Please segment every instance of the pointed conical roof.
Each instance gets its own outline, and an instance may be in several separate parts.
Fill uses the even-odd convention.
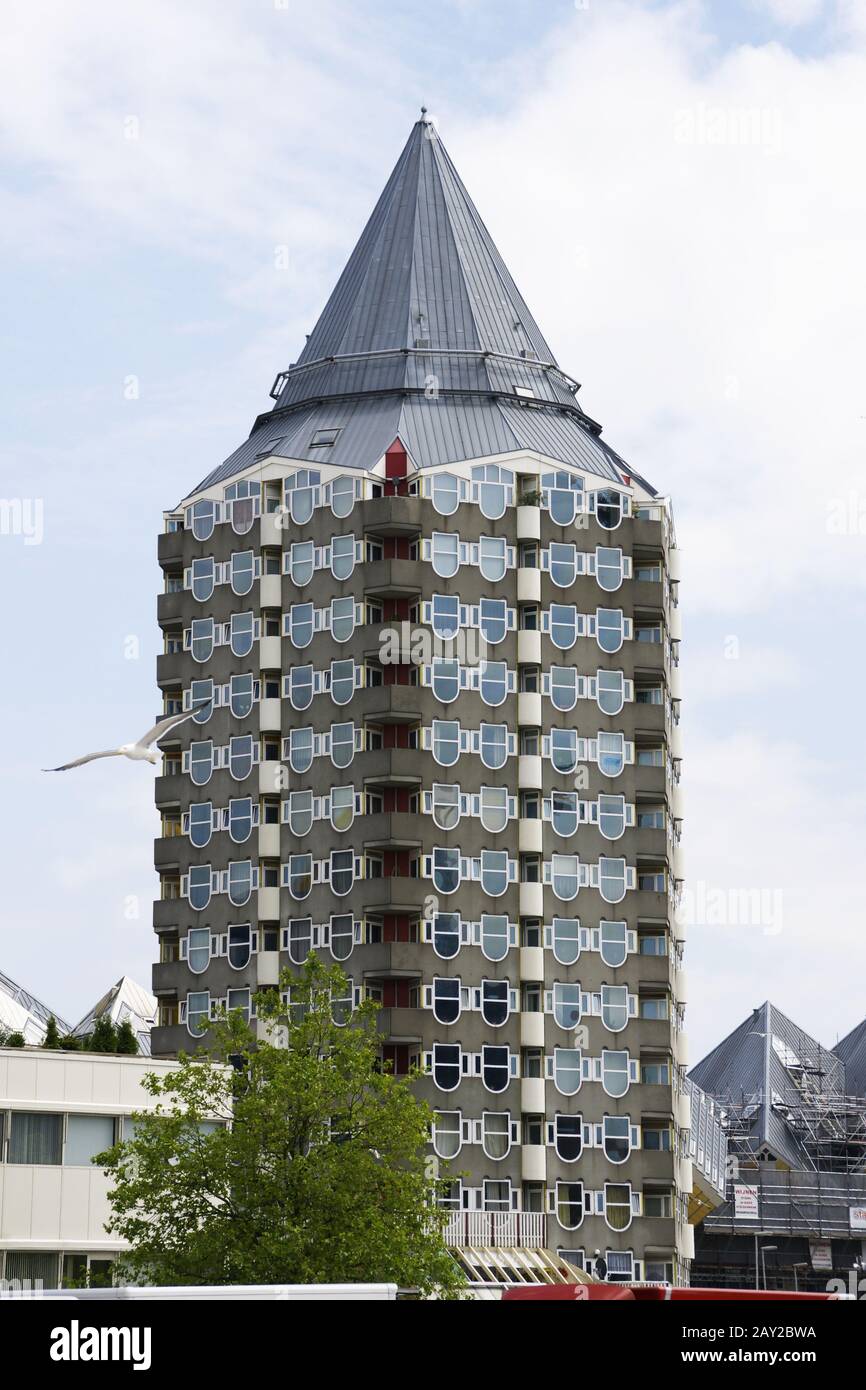
[[[528,449],[619,482],[623,468],[638,478],[600,438],[600,427],[582,412],[576,401],[577,385],[559,367],[464,186],[432,122],[422,113],[298,361],[278,377],[271,392],[275,407],[256,421],[250,439],[198,487],[216,484],[269,455],[365,469],[373,467],[398,437],[418,468]],[[331,449],[311,444],[319,430],[338,431]]]

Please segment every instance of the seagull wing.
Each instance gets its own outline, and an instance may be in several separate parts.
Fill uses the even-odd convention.
[[[47,771],[56,772],[68,770],[81,766],[93,760],[120,755],[120,749],[113,749],[90,753],[68,763],[55,768],[47,769],[42,770]]]
[[[137,740],[136,746],[146,748],[160,739],[173,728],[192,717],[198,710],[213,702],[207,699],[195,703],[188,711],[168,716],[160,721]]]

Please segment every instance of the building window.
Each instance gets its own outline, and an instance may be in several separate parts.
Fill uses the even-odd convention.
[[[462,1070],[461,1049],[459,1044],[446,1044],[436,1043],[433,1048],[432,1066],[434,1082],[441,1091],[453,1091],[459,1084]]]
[[[313,760],[314,750],[314,730],[310,727],[291,730],[288,737],[289,750],[288,754],[290,767],[297,773],[303,773],[309,770]]]
[[[613,530],[617,528],[622,520],[624,496],[612,488],[598,490],[594,493],[595,513],[599,525],[608,530]]]
[[[582,1068],[581,1051],[577,1049],[554,1048],[554,1057],[553,1074],[556,1087],[562,1095],[574,1095],[580,1088],[582,1077]]]
[[[431,668],[431,683],[434,695],[441,703],[449,703],[456,699],[459,693],[460,685],[460,664],[456,660],[440,658],[434,658]]]
[[[350,515],[353,509],[355,500],[355,479],[350,475],[340,475],[333,480],[331,486],[330,502],[333,515],[338,519],[342,519]]]
[[[249,899],[252,891],[252,866],[251,861],[236,861],[229,864],[228,875],[228,895],[231,903],[236,906],[244,906]]]
[[[255,576],[255,559],[253,550],[232,553],[230,565],[230,583],[232,591],[239,596],[247,595],[252,588]]]
[[[460,882],[460,853],[459,848],[437,848],[433,850],[432,863],[432,876],[434,885],[439,892],[449,894],[457,890]]]
[[[576,606],[570,605],[551,604],[549,617],[551,641],[561,650],[571,649],[577,639],[578,616]]]
[[[460,804],[461,800],[460,787],[455,784],[444,784],[434,783],[432,790],[432,813],[435,824],[442,830],[449,831],[456,828],[460,819]]]
[[[571,543],[551,542],[549,549],[549,571],[552,582],[559,587],[566,588],[573,584],[577,576],[577,553],[575,545]]]
[[[312,918],[290,919],[288,926],[288,951],[290,960],[295,964],[302,965],[306,960],[312,948]]]
[[[431,482],[431,499],[435,510],[441,515],[450,515],[454,513],[459,505],[460,495],[460,485],[457,477],[447,473],[434,473]]]
[[[289,857],[288,864],[288,883],[290,894],[297,900],[302,900],[309,895],[312,885],[312,854],[294,854]]]
[[[625,689],[623,671],[606,671],[598,670],[596,678],[596,697],[598,706],[603,713],[610,715],[617,715],[623,709]]]
[[[555,1190],[556,1206],[556,1212],[559,1223],[564,1229],[576,1229],[582,1224],[584,1213],[584,1201],[583,1184],[579,1182],[557,1182]]]
[[[198,602],[207,602],[213,593],[215,584],[215,563],[213,557],[201,557],[193,559],[191,569],[191,588],[193,596]]]
[[[232,737],[229,744],[229,770],[235,781],[244,781],[252,770],[254,750],[252,734]]]
[[[434,1111],[432,1125],[432,1141],[435,1153],[443,1160],[449,1160],[455,1158],[460,1151],[462,1144],[462,1128],[461,1111]]]
[[[346,597],[333,598],[330,607],[331,634],[334,640],[341,643],[350,639],[354,631],[355,625],[355,598],[350,595]]]
[[[623,553],[620,548],[597,547],[595,552],[596,566],[596,579],[599,587],[607,592],[614,592],[621,587],[624,575]]]
[[[550,812],[551,825],[555,833],[562,837],[570,837],[574,835],[578,827],[579,815],[579,796],[577,792],[555,790],[551,793]]]
[[[509,868],[507,851],[485,850],[481,854],[481,882],[483,891],[489,896],[494,897],[501,896],[506,890],[508,884]]]
[[[206,927],[201,928],[191,928],[187,935],[187,961],[188,967],[192,973],[199,974],[204,972],[210,962],[210,930]]]
[[[618,1231],[624,1231],[630,1226],[632,1217],[631,1196],[631,1184],[614,1184],[606,1183],[604,1188],[605,1200],[605,1219],[608,1226],[612,1229]]]
[[[502,1092],[507,1088],[510,1078],[510,1054],[507,1046],[483,1045],[481,1052],[481,1072],[483,1084],[487,1090],[496,1093]]]
[[[250,797],[230,799],[228,809],[228,822],[230,838],[236,843],[243,843],[249,838],[252,829],[253,815],[253,803]]]
[[[624,831],[626,814],[625,798],[620,795],[601,794],[598,798],[598,822],[600,831],[607,839],[615,840],[621,837]]]
[[[313,794],[311,790],[304,789],[290,792],[285,804],[288,823],[292,835],[299,838],[304,836],[310,831],[313,821]]]
[[[576,962],[580,954],[580,924],[579,919],[568,919],[554,916],[552,923],[552,946],[555,959],[561,964],[570,965]]]
[[[673,1214],[673,1205],[671,1192],[667,1190],[659,1190],[655,1191],[645,1189],[643,1195],[643,1213],[646,1217],[671,1218]]]
[[[444,1025],[451,1025],[459,1019],[461,1011],[461,983],[459,977],[439,978],[433,980],[433,1010],[434,1016],[438,1022]]]
[[[627,926],[625,922],[619,921],[601,921],[600,926],[600,954],[604,963],[613,968],[617,968],[625,962],[627,954]]]
[[[460,915],[456,913],[438,913],[433,917],[432,928],[432,940],[436,954],[445,959],[450,959],[457,955],[460,948]]]
[[[354,925],[352,913],[331,916],[329,938],[331,955],[336,960],[340,961],[348,959],[352,952],[354,943]]]
[[[210,1012],[210,995],[208,990],[188,993],[186,1003],[186,1025],[189,1033],[193,1036],[199,1036],[206,1030]]]
[[[563,773],[568,773],[573,771],[577,765],[577,732],[573,729],[552,729],[550,735],[550,751],[551,761],[556,771]]]
[[[581,1115],[566,1115],[558,1113],[554,1119],[554,1144],[557,1155],[564,1162],[570,1163],[578,1160],[582,1152],[583,1132],[583,1124]]]
[[[292,667],[289,672],[288,683],[289,701],[296,710],[306,710],[312,702],[313,694],[313,669],[312,665]]]
[[[609,1116],[604,1116],[603,1127],[603,1145],[605,1155],[611,1163],[621,1163],[626,1161],[630,1152],[630,1140],[631,1124],[628,1116]]]
[[[509,949],[509,932],[507,916],[482,913],[480,922],[482,952],[487,959],[494,962],[504,959]]]
[[[498,706],[506,699],[508,685],[508,669],[505,662],[495,661],[481,661],[480,666],[480,692],[482,700],[489,706]]]
[[[251,712],[254,700],[254,685],[252,673],[232,676],[230,682],[230,707],[232,715],[236,718],[244,718]]]
[[[330,883],[332,892],[338,896],[344,896],[351,891],[354,881],[354,854],[353,850],[339,851],[333,850],[330,856]]]
[[[432,725],[432,750],[435,761],[442,766],[452,766],[457,762],[460,751],[460,724],[456,721],[433,720]]]
[[[499,1161],[508,1155],[511,1145],[511,1119],[510,1112],[490,1112],[484,1111],[482,1117],[482,1145],[485,1156],[494,1161]]]
[[[490,724],[482,723],[480,727],[480,752],[482,763],[491,770],[496,770],[504,766],[507,759],[508,737],[507,724]]]
[[[505,599],[481,598],[479,604],[479,626],[483,637],[489,644],[496,644],[504,639],[507,630],[508,618],[507,607]]]
[[[351,722],[332,724],[330,732],[330,755],[332,763],[335,767],[341,769],[349,766],[353,761],[355,750],[355,725]]]
[[[460,628],[460,602],[458,596],[442,595],[433,594],[431,605],[431,625],[436,636],[443,640],[453,640]]]
[[[507,980],[500,981],[484,980],[481,987],[481,1011],[483,1019],[488,1026],[495,1027],[503,1025],[507,1020],[509,1013],[509,985]]]
[[[485,1179],[483,1183],[483,1208],[485,1212],[509,1212],[512,1206],[511,1197],[511,1185],[509,1180],[495,1180]]]
[[[581,1014],[581,992],[579,984],[556,982],[553,988],[553,995],[554,1017],[558,1026],[566,1030],[572,1030],[579,1025]]]
[[[602,1053],[602,1082],[603,1088],[608,1095],[614,1098],[619,1098],[627,1092],[629,1085],[629,1062],[628,1053],[624,1051],[615,1051],[604,1049]]]
[[[191,844],[197,848],[205,848],[210,841],[213,825],[213,804],[209,801],[202,803],[191,803],[189,808],[188,831]]]
[[[249,654],[252,649],[254,637],[254,617],[251,613],[235,613],[231,615],[230,628],[230,649],[236,657],[241,658]]]
[[[192,619],[190,634],[190,648],[193,659],[199,663],[204,663],[211,659],[214,647],[214,622],[212,618]]]
[[[667,1086],[670,1084],[670,1065],[666,1059],[651,1059],[641,1063],[641,1079],[643,1084]]]
[[[195,865],[190,867],[188,881],[188,898],[191,908],[197,911],[205,910],[210,902],[212,887],[212,874],[211,865]]]
[[[314,541],[295,541],[290,547],[288,553],[288,573],[294,585],[301,588],[308,583],[313,575],[315,563],[315,556]]]
[[[556,709],[563,712],[567,712],[573,709],[577,700],[577,670],[572,667],[551,666],[550,670],[549,689],[551,702]]]
[[[216,503],[211,499],[201,499],[195,503],[191,509],[192,529],[194,538],[198,541],[206,541],[213,534],[216,516]]]
[[[625,749],[624,736],[620,733],[609,733],[599,732],[597,738],[597,758],[600,771],[607,776],[618,776],[623,770],[625,759]]]
[[[620,902],[624,898],[626,890],[626,866],[625,859],[601,857],[599,861],[599,888],[604,901],[614,904]]]
[[[13,1111],[10,1118],[8,1153],[8,1163],[13,1164],[38,1165],[59,1165],[61,1161],[63,1118],[61,1114],[47,1114]]]
[[[450,578],[456,574],[459,567],[460,547],[459,536],[455,533],[446,533],[434,532],[432,536],[431,549],[431,559],[434,572],[440,577]]]
[[[598,646],[608,654],[613,654],[621,648],[624,638],[624,616],[621,610],[615,610],[600,608],[596,610],[596,638]]]
[[[479,545],[479,565],[482,576],[490,582],[497,582],[504,578],[507,567],[507,550],[505,538],[480,536]]]
[[[355,668],[353,659],[344,659],[331,662],[330,673],[330,690],[332,701],[337,705],[342,706],[348,704],[353,697],[355,689]]]
[[[551,861],[551,881],[554,893],[561,901],[569,901],[575,898],[579,890],[580,880],[579,856],[553,854]]]

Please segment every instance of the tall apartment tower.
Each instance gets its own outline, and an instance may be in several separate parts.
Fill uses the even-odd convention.
[[[166,587],[157,607],[166,645],[157,672],[167,712],[207,702],[166,740],[156,796],[163,832],[156,842],[159,1024],[151,1038],[156,1057],[193,1049],[220,1004],[250,1010],[255,993],[313,950],[341,963],[351,985],[334,1007],[344,1018],[365,994],[381,1002],[382,1057],[399,1074],[420,1067],[419,1089],[436,1113],[431,1149],[464,1176],[451,1187],[449,1239],[464,1250],[543,1247],[589,1263],[600,1249],[612,1276],[687,1281],[691,1247],[682,932],[675,919],[680,836],[677,556],[669,504],[610,447],[577,400],[578,384],[558,366],[432,125],[422,114],[299,360],[278,376],[248,439],[168,514],[158,550]]]

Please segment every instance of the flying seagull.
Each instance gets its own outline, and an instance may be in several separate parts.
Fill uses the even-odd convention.
[[[123,756],[132,760],[146,760],[155,765],[160,762],[160,754],[150,747],[175,727],[188,719],[211,701],[205,700],[197,702],[190,710],[168,716],[151,728],[136,742],[126,743],[117,748],[90,753],[61,766],[42,771],[60,772],[78,767],[94,760],[114,756]]]

